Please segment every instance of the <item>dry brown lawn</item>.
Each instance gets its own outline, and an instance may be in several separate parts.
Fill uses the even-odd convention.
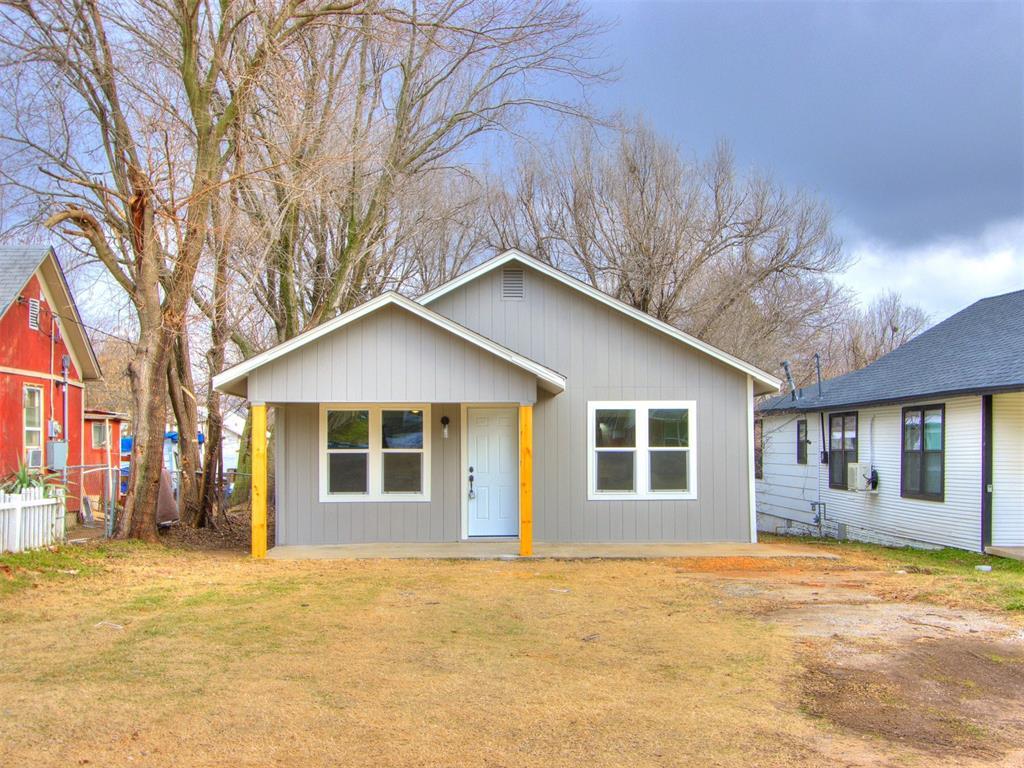
[[[376,561],[256,562],[236,553],[183,551],[149,546],[110,545],[93,551],[0,561],[8,586],[0,595],[0,766],[349,766],[667,766],[986,765],[1017,759],[1013,720],[990,727],[993,706],[1019,711],[1024,695],[1024,658],[1007,638],[1020,629],[1010,614],[990,614],[992,627],[968,615],[955,640],[979,626],[985,642],[1004,644],[980,677],[982,688],[927,704],[938,711],[925,740],[856,719],[857,703],[876,708],[881,697],[893,719],[916,705],[901,689],[856,693],[878,675],[831,658],[837,648],[878,655],[889,629],[844,640],[812,613],[818,595],[846,591],[883,604],[888,582],[902,583],[879,563],[838,564],[812,560],[736,561],[552,561],[514,562]],[[887,679],[909,644],[927,642],[927,636],[908,636],[882,654],[892,662],[879,679]],[[985,654],[975,645],[962,649],[973,658]],[[980,705],[960,710],[964,695]],[[821,617],[834,617],[838,608],[830,603]]]

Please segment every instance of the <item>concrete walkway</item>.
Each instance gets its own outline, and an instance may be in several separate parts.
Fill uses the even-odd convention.
[[[533,558],[566,559],[616,559],[742,557],[770,558],[805,557],[835,560],[840,557],[815,546],[783,543],[760,544],[738,543],[659,543],[573,544],[535,543]],[[379,543],[326,546],[280,546],[272,548],[267,554],[267,558],[284,560],[323,559],[518,559],[518,541],[505,542]]]

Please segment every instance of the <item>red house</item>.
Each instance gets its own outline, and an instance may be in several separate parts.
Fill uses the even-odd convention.
[[[116,499],[119,495],[121,456],[121,441],[128,419],[127,415],[111,411],[86,407],[84,414],[85,428],[83,455],[83,489],[85,494],[99,501],[110,498]],[[98,508],[93,509],[96,516]]]
[[[83,407],[87,382],[100,377],[100,369],[63,272],[51,247],[0,247],[0,478],[10,475],[22,464],[39,471],[49,470],[65,474],[68,488],[68,511],[77,511],[81,505],[85,432]]]

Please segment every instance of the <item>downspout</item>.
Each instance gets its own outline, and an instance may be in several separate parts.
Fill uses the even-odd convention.
[[[981,551],[985,552],[987,547],[992,545],[992,524],[993,464],[993,397],[990,393],[981,397],[982,417],[981,431],[982,435],[981,456]]]
[[[107,504],[106,517],[112,516],[114,508],[114,490],[112,481],[111,460],[111,445],[113,436],[109,417],[104,419],[106,442],[106,463],[105,480],[107,495]]]
[[[62,355],[62,378],[63,382],[62,409],[62,436],[68,449],[70,448],[70,443],[67,429],[68,423],[68,397],[69,391],[68,372],[70,361],[68,355]],[[68,478],[68,471],[67,469],[68,461],[66,456],[62,472],[62,483],[66,489]]]

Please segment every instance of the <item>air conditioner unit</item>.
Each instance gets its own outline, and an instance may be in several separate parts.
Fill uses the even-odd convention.
[[[41,448],[31,448],[26,451],[26,466],[31,469],[38,469],[42,468],[43,462],[43,452]]]
[[[871,464],[867,462],[857,462],[847,464],[848,490],[857,491],[870,491],[874,490],[872,480],[872,471]]]

